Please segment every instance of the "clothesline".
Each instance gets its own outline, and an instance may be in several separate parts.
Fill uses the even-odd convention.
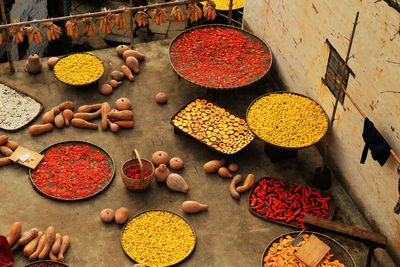
[[[348,93],[346,89],[344,88],[342,84],[339,84],[339,85],[341,89],[345,94],[350,101],[358,111],[363,117],[365,119],[367,117],[366,115],[361,109],[358,105]],[[400,158],[393,149],[390,149],[390,152],[397,162],[398,163],[400,164]],[[332,77],[328,76],[328,79],[332,80]]]

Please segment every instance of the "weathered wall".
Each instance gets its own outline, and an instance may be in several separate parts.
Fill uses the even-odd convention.
[[[19,18],[23,21],[46,18],[48,13],[47,4],[47,0],[16,0],[12,7],[9,16],[11,20],[15,18]],[[24,55],[20,58],[19,57],[18,48],[16,43],[12,43],[12,52],[14,60],[25,58],[32,54],[38,54],[42,56],[47,46],[47,38],[43,38],[43,43],[38,45],[34,42],[31,44],[29,44],[29,47]],[[0,49],[0,56],[5,53],[5,47],[4,42]],[[41,25],[35,25],[40,29],[45,36],[46,36],[45,30],[43,29]]]
[[[330,49],[325,42],[326,38],[337,50],[341,56],[345,58],[356,12],[360,12],[359,22],[356,32],[349,65],[357,77],[349,77],[348,92],[381,132],[396,152],[400,153],[400,95],[399,91],[400,77],[400,37],[398,33],[400,22],[400,14],[382,1],[375,3],[375,0],[319,1],[314,0],[292,1],[251,0],[245,2],[244,25],[269,43],[273,51],[275,68],[279,74],[280,79],[289,90],[302,93],[311,97],[320,103],[329,115],[333,110],[334,96],[320,80],[324,77]],[[383,168],[368,155],[365,165],[359,163],[364,143],[361,136],[363,125],[363,118],[346,97],[343,107],[339,104],[330,153],[330,165],[342,178],[350,193],[360,206],[372,225],[388,237],[390,253],[400,260],[400,216],[393,213],[393,208],[398,198],[396,164],[392,156]],[[396,93],[385,91],[398,91]]]

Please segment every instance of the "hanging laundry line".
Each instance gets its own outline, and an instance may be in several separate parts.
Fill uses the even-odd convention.
[[[363,117],[364,119],[367,118],[366,114],[365,114],[354,100],[348,93],[346,89],[344,88],[342,84],[339,84],[339,85],[341,89],[345,94],[350,101],[358,111]],[[397,162],[398,163],[400,164],[400,158],[393,149],[390,149],[390,152]],[[330,78],[332,77],[327,77]]]

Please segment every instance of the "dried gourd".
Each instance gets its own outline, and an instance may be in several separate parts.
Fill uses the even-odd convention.
[[[173,7],[173,8],[171,12],[171,16],[174,20],[176,22],[183,22],[185,20],[183,12],[181,8],[177,6]]]
[[[10,33],[13,37],[13,42],[14,42],[18,43],[23,42],[25,33],[24,29],[20,26],[12,26],[10,30]],[[14,19],[13,18],[12,23],[19,23],[20,21],[19,17],[18,19]]]
[[[100,29],[104,34],[108,34],[111,33],[112,29],[112,20],[114,16],[115,15],[109,12],[104,16],[100,17]],[[105,8],[103,8],[102,11],[105,12],[110,11]]]
[[[215,19],[217,14],[216,13],[216,6],[214,2],[210,0],[207,0],[207,3],[203,6],[203,10],[204,16],[207,20],[213,20]]]
[[[59,37],[62,32],[61,28],[53,23],[54,22],[44,22],[43,21],[42,26],[46,31],[46,33],[48,41],[51,41],[59,38]]]
[[[143,26],[147,26],[149,24],[148,19],[149,21],[149,15],[144,11],[138,11],[135,16],[135,22],[137,23],[139,27]]]
[[[90,37],[95,35],[96,33],[96,28],[94,23],[92,19],[92,18],[89,17],[87,18],[82,19],[82,22],[84,26],[85,31],[88,35]]]
[[[158,25],[160,25],[162,23],[166,23],[167,14],[164,9],[160,8],[157,8],[153,14],[152,20]]]

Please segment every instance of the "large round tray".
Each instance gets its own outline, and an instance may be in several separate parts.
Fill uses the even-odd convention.
[[[152,209],[140,213],[129,219],[125,224],[122,230],[121,231],[121,246],[126,255],[131,259],[136,262],[137,262],[136,259],[132,258],[127,252],[124,247],[122,243],[122,239],[125,228],[131,220],[145,213],[155,211],[161,211],[170,213],[179,217],[187,223],[190,227],[193,233],[194,237],[194,243],[193,247],[189,253],[188,252],[187,256],[180,261],[171,265],[167,265],[163,267],[173,266],[178,264],[184,261],[190,256],[194,249],[196,245],[197,239],[196,235],[193,229],[193,228],[187,220],[181,216],[173,212],[167,210],[157,209]]]
[[[215,0],[213,1],[216,5],[216,10],[221,11],[229,11],[229,4],[230,0]],[[232,10],[238,10],[243,9],[245,0],[241,0],[242,4],[241,2],[236,8],[233,4]],[[206,2],[205,0],[204,2],[200,2],[199,4],[203,6]],[[222,2],[225,2],[226,5],[223,5]],[[233,1],[234,3],[235,1],[235,0]],[[237,1],[239,0],[236,0]]]
[[[24,266],[27,267],[35,266],[35,264],[45,263],[46,264],[52,263],[57,264],[60,266],[65,267],[69,267],[68,265],[62,262],[60,262],[49,260],[39,260],[41,261],[36,261],[28,264]],[[44,265],[47,266],[49,265]]]
[[[29,169],[29,177],[32,183],[32,184],[37,191],[45,196],[50,198],[52,199],[70,201],[74,201],[86,199],[94,196],[100,193],[110,185],[113,180],[115,172],[115,166],[113,161],[111,157],[105,150],[98,146],[91,143],[86,142],[82,141],[65,141],[67,142],[62,142],[54,144],[44,149],[39,153],[42,154],[46,152],[53,147],[55,147],[61,145],[65,146],[68,145],[75,145],[79,144],[83,145],[87,145],[93,149],[97,150],[109,159],[105,162],[111,167],[110,174],[110,179],[103,183],[101,188],[89,196],[80,198],[72,199],[57,197],[48,194],[44,192],[36,185],[34,180],[32,176],[32,171],[33,170]]]
[[[204,88],[218,90],[224,90],[240,88],[250,85],[255,83],[264,77],[268,72],[271,67],[272,63],[272,53],[270,47],[261,39],[250,32],[233,26],[228,25],[216,24],[210,24],[206,25],[203,25],[191,28],[182,32],[173,39],[170,44],[169,49],[169,58],[170,64],[175,72],[176,72],[178,76],[193,84]],[[261,43],[264,51],[270,55],[270,58],[265,62],[268,63],[268,67],[263,74],[257,76],[250,82],[246,84],[236,86],[224,87],[215,87],[215,86],[199,84],[190,80],[184,76],[179,73],[172,62],[174,58],[171,52],[171,48],[173,47],[177,40],[178,40],[185,34],[191,31],[202,28],[211,28],[209,27],[231,28],[236,30],[245,36],[252,41]]]
[[[333,239],[325,235],[315,232],[309,231],[304,232],[307,234],[313,234],[319,238],[319,239],[325,243],[331,248],[330,253],[334,254],[332,258],[331,257],[331,261],[336,260],[343,264],[347,267],[355,267],[356,265],[353,258],[350,254],[343,246]],[[264,258],[266,257],[269,250],[273,243],[278,242],[281,237],[285,237],[286,235],[290,235],[290,236],[295,238],[300,232],[290,232],[281,235],[272,240],[267,246],[263,254],[263,256],[261,260],[261,266],[263,267],[264,265]]]
[[[297,150],[309,147],[315,144],[325,137],[326,134],[329,127],[329,122],[328,117],[324,109],[314,100],[307,96],[305,96],[301,94],[293,92],[281,91],[277,91],[275,92],[271,92],[260,96],[251,102],[251,103],[248,107],[246,113],[246,121],[249,126],[250,130],[254,133],[255,136],[262,140],[269,145],[278,148],[288,150]],[[277,145],[269,142],[265,140],[255,133],[252,128],[248,122],[248,113],[253,104],[258,100],[266,96],[270,95],[273,94],[291,94],[301,96],[309,99],[317,104],[323,110],[328,123],[328,126],[323,135],[319,139],[315,141],[311,144],[299,147],[286,147]]]
[[[104,76],[105,70],[104,64],[102,60],[100,58],[89,52],[81,52],[77,53],[73,53],[60,57],[53,68],[53,70],[60,60],[66,57],[76,54],[87,54],[92,56],[96,58],[102,63],[103,67],[103,74],[97,79],[91,82],[83,84],[75,85],[77,84],[71,84],[63,81],[58,78],[54,71],[53,72],[56,79],[60,82],[64,84],[69,86],[80,87],[86,87],[92,85],[96,83]]]

